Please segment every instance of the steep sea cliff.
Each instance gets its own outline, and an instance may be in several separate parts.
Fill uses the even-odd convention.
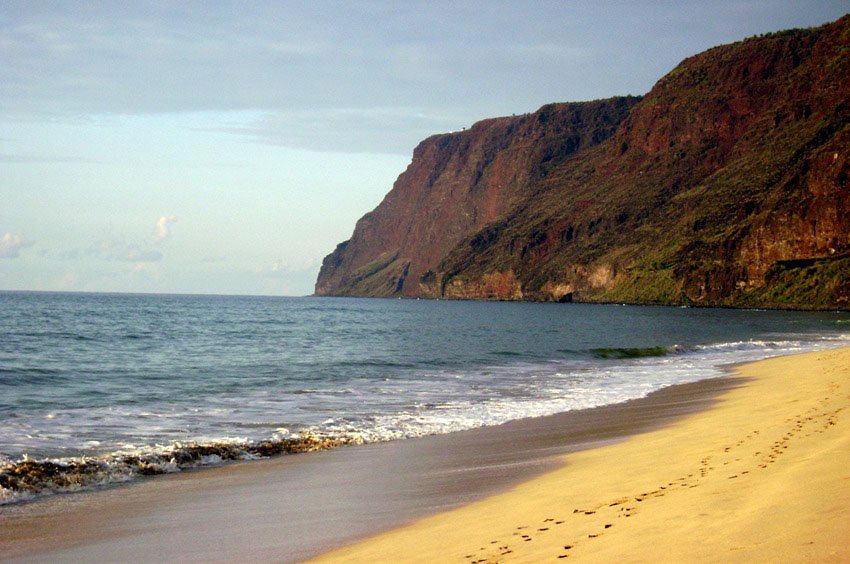
[[[548,105],[531,114],[485,120],[464,131],[431,136],[414,149],[412,162],[377,208],[359,220],[351,239],[341,244],[325,260],[315,289],[318,295],[419,296],[419,280],[426,271],[434,268],[462,239],[478,231],[530,195],[538,182],[557,166],[582,149],[598,144],[611,136],[639,98],[622,97],[594,102]]]
[[[358,222],[353,235],[324,260],[315,294],[517,300],[606,301],[789,308],[844,309],[850,307],[850,198],[848,187],[850,126],[850,15],[820,28],[779,32],[717,47],[687,59],[660,80],[646,96],[547,106],[532,114],[483,121],[462,132],[431,137],[417,147],[412,162],[383,202]]]

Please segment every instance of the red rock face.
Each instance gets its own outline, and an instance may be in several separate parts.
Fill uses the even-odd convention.
[[[475,232],[508,210],[554,167],[585,147],[597,144],[610,136],[638,99],[630,97],[585,103],[548,105],[531,114],[486,120],[475,124],[470,130],[429,137],[414,150],[412,162],[377,208],[359,220],[350,241],[344,243],[325,259],[316,286],[316,295],[418,295],[420,277],[435,266],[463,237]]]

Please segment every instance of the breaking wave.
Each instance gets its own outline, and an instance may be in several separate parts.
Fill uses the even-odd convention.
[[[19,460],[0,464],[0,505],[31,500],[46,494],[70,492],[129,481],[139,477],[173,473],[188,469],[218,465],[229,461],[252,460],[279,455],[325,450],[363,442],[354,436],[344,436],[334,437],[309,434],[300,435],[258,442],[220,441],[205,443],[174,444],[169,446],[143,448],[132,452],[119,452],[96,457],[78,457],[55,459],[36,459],[26,456]]]
[[[634,348],[598,348],[590,349],[590,351],[595,357],[605,359],[624,359],[650,357],[658,357],[665,356],[675,351],[675,349],[661,346],[654,347]]]

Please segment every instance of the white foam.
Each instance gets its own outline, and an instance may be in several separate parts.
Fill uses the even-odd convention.
[[[524,363],[506,367],[491,367],[480,372],[490,375],[492,383],[491,398],[446,400],[435,405],[416,405],[399,411],[362,418],[342,418],[313,427],[318,432],[345,434],[355,432],[367,442],[382,441],[459,431],[484,426],[502,424],[513,420],[597,407],[644,397],[653,392],[672,385],[693,382],[723,375],[725,365],[811,350],[817,350],[847,345],[846,339],[824,338],[814,341],[791,340],[777,341],[755,340],[713,344],[695,347],[688,351],[674,347],[673,354],[666,356],[599,362],[564,361],[543,363],[538,365]],[[453,377],[472,384],[481,379],[479,374],[462,374]],[[518,398],[509,392],[519,388],[526,393]],[[445,386],[446,378],[441,378],[442,394],[450,393]],[[417,396],[428,396],[428,390],[417,390]],[[491,378],[495,373],[502,378]]]

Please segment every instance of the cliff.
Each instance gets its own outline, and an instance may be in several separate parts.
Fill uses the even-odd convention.
[[[683,61],[636,104],[634,99],[595,102],[597,111],[616,103],[627,115],[623,121],[608,119],[607,130],[540,166],[540,153],[526,146],[522,157],[504,160],[497,177],[520,179],[501,192],[487,183],[490,200],[474,198],[480,177],[455,173],[454,198],[430,194],[435,182],[447,170],[465,171],[481,162],[449,145],[439,146],[440,136],[425,141],[385,202],[359,222],[353,238],[326,259],[317,284],[317,294],[402,295],[451,298],[608,301],[773,307],[850,308],[850,193],[848,186],[850,129],[850,15],[833,23],[819,28],[770,34],[715,48]],[[485,162],[499,162],[500,147],[515,147],[510,138],[500,137],[502,144],[484,143],[494,150]],[[535,146],[547,137],[548,123],[538,124],[526,142]],[[372,272],[384,272],[384,286],[361,285],[359,279],[374,281]],[[408,232],[419,239],[419,247],[398,244]],[[603,129],[598,119],[584,121],[582,128]],[[392,198],[420,205],[386,206]],[[479,210],[474,221],[460,219],[471,209]],[[413,225],[439,225],[428,234]],[[411,174],[417,164],[431,168]],[[405,276],[385,276],[394,269]]]
[[[595,145],[610,137],[638,99],[633,96],[593,102],[548,105],[531,114],[483,120],[465,131],[431,136],[415,148],[411,163],[378,207],[358,221],[351,239],[338,245],[335,251],[324,259],[316,286],[316,295],[418,296],[420,276],[438,264],[455,245],[504,213],[529,193],[530,189],[555,167],[583,148]]]

